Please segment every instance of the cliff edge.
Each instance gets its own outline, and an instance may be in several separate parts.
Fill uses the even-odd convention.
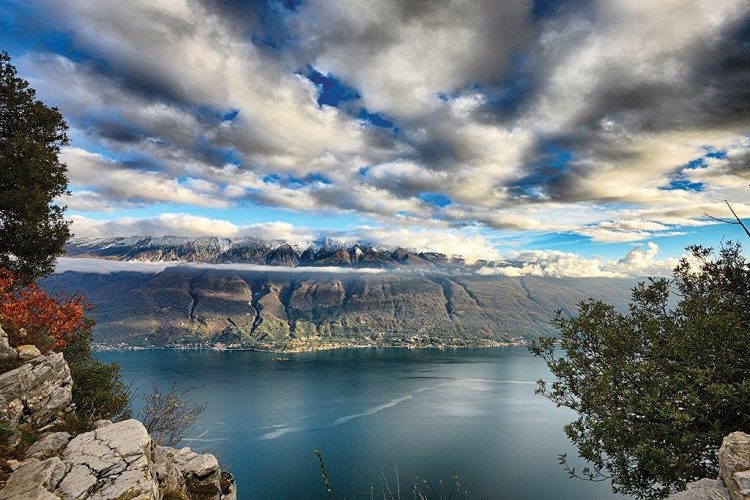
[[[66,413],[73,410],[70,370],[61,353],[42,354],[32,346],[10,347],[4,331],[0,328],[0,359],[19,366],[0,374],[0,421],[8,443],[16,447],[26,435],[38,435],[38,439],[28,448],[22,461],[9,460],[0,465],[10,473],[4,485],[0,484],[0,500],[20,499],[39,500],[65,499],[214,500],[236,500],[236,487],[232,475],[221,470],[215,455],[197,453],[187,448],[177,449],[154,444],[142,422],[132,419],[119,422],[99,421],[96,429],[73,436],[67,432],[57,431]]]

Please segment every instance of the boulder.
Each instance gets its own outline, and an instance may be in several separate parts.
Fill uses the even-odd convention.
[[[163,493],[164,497],[173,500],[190,500],[184,476],[176,464],[174,459],[175,455],[179,453],[176,449],[168,447],[156,446],[154,450],[154,455],[155,469],[161,492]]]
[[[96,421],[94,430],[73,436],[65,432],[48,432],[28,448],[24,462],[10,461],[6,464],[12,472],[0,494],[0,500],[20,499],[41,500],[61,499],[176,500],[236,500],[236,489],[232,475],[222,471],[214,455],[196,453],[187,448],[181,449],[155,446],[142,423],[133,419],[115,423],[107,420]],[[72,384],[69,368],[61,353],[35,356],[20,366],[0,375],[0,421],[19,435],[26,429],[41,432],[54,426],[63,412],[71,410]],[[0,332],[0,351],[4,347]]]
[[[68,444],[72,437],[68,432],[55,432],[47,434],[30,446],[26,453],[26,458],[36,458],[42,460],[59,455],[63,448]]]
[[[705,478],[688,484],[685,491],[679,492],[668,497],[673,500],[730,500],[729,492],[724,486],[721,480]]]
[[[38,429],[53,422],[72,402],[72,381],[69,368],[61,353],[53,353],[45,356],[39,356],[14,369],[0,375],[0,421],[14,430],[23,424]]]
[[[188,446],[179,450],[173,449],[164,450],[184,478],[189,498],[196,499],[222,499],[221,476],[221,470],[215,456],[211,454],[200,454],[192,451]]]
[[[6,332],[0,326],[0,362],[15,361],[18,357],[18,351],[9,344],[9,340]]]
[[[743,500],[750,499],[750,435],[740,432],[734,432],[724,438],[719,451],[719,462],[720,476],[728,490],[732,500]]]
[[[152,442],[145,428],[140,422],[130,419],[78,435],[70,441],[63,451],[61,457],[69,470],[56,490],[65,498],[103,498],[153,499],[159,498],[158,485],[152,466],[153,459]]]
[[[28,361],[38,357],[42,355],[42,354],[36,346],[29,344],[17,346],[18,357],[23,361]]]
[[[26,460],[10,476],[5,486],[0,492],[0,500],[23,499],[37,499],[41,500],[54,499],[59,500],[60,497],[51,493],[58,486],[66,471],[66,466],[57,456],[41,461],[34,458]]]

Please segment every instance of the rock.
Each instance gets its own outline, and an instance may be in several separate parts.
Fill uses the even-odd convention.
[[[236,486],[234,478],[230,473],[221,470],[216,457],[211,454],[199,454],[186,447],[179,450],[171,447],[156,446],[154,452],[157,474],[159,479],[160,487],[166,498],[172,498],[182,500],[190,499],[201,500],[236,500]]]
[[[52,422],[72,403],[72,381],[67,363],[64,361],[62,353],[53,353],[45,356],[39,356],[14,369],[0,375],[0,422],[4,422],[11,429],[15,430],[22,424],[38,429]]]
[[[0,492],[0,500],[23,499],[60,499],[51,493],[56,487],[65,474],[66,466],[57,456],[41,461],[32,458],[23,462],[20,467],[11,474],[5,486]]]
[[[669,498],[672,500],[731,500],[727,490],[724,486],[721,480],[707,478],[687,484],[687,490],[673,494]]]
[[[188,446],[179,450],[174,449],[170,452],[175,465],[184,477],[188,493],[192,499],[218,499],[222,498],[221,480],[221,471],[217,460],[215,456],[211,454],[200,454],[192,451]]]
[[[750,435],[740,432],[733,432],[724,438],[719,451],[719,462],[720,476],[729,491],[732,500],[743,500],[750,499]]]
[[[190,499],[183,474],[176,465],[174,457],[179,453],[176,449],[168,447],[156,446],[154,450],[154,460],[156,473],[160,489],[165,498],[176,500],[186,500]]]
[[[159,498],[158,485],[152,466],[153,457],[151,439],[145,428],[140,422],[131,419],[78,435],[69,442],[61,456],[69,471],[58,486],[59,493],[65,498],[113,498],[144,499]]]
[[[7,333],[0,326],[0,362],[7,361],[12,361],[18,359],[18,351],[9,344]]]
[[[68,444],[72,437],[68,432],[55,432],[44,436],[29,447],[26,453],[26,458],[36,458],[42,460],[54,456],[59,455],[63,448]]]
[[[237,496],[237,491],[236,482],[234,476],[230,473],[226,471],[222,471],[221,476],[221,488],[223,495],[221,500],[236,500]]]
[[[112,424],[112,420],[100,419],[102,420],[97,420],[94,424],[95,429],[97,429],[105,427]]]
[[[187,448],[179,449],[155,446],[143,424],[135,419],[114,423],[106,419],[96,422],[96,429],[73,437],[65,432],[46,433],[30,447],[23,462],[8,461],[7,465],[12,471],[0,495],[0,500],[20,499],[43,500],[59,499],[176,500],[236,500],[236,489],[232,475],[222,471],[214,455],[196,453]],[[70,411],[72,382],[69,368],[61,353],[34,356],[19,367],[0,375],[0,421],[13,431],[11,442],[28,429],[37,432],[54,424],[65,411]]]
[[[42,355],[42,354],[36,346],[29,344],[17,346],[18,355],[22,361],[28,361],[38,357]]]

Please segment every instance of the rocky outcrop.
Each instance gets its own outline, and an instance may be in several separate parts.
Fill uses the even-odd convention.
[[[720,477],[729,491],[732,500],[746,500],[750,499],[750,435],[740,432],[735,432],[724,438],[719,453],[719,457]]]
[[[236,499],[236,489],[233,479],[226,472],[222,472],[215,456],[210,454],[201,454],[194,452],[189,448],[176,449],[168,447],[156,446],[154,452],[157,475],[161,487],[166,497],[177,499]]]
[[[0,493],[0,500],[21,499],[52,499],[79,500],[83,499],[154,500],[170,499],[199,500],[235,500],[236,487],[230,474],[221,470],[216,457],[210,454],[200,454],[186,448],[180,450],[156,445],[141,422],[133,419],[115,423],[106,420],[98,421],[94,430],[73,436],[66,432],[50,432],[65,412],[72,410],[72,381],[69,368],[61,353],[44,354],[38,353],[20,366],[0,375],[0,422],[19,436],[22,429],[41,433],[40,438],[27,449],[23,462],[8,461],[8,467],[13,470]],[[4,335],[0,334],[0,349],[11,353],[13,348],[2,343]],[[34,350],[18,348],[16,352],[26,352],[30,357]],[[19,441],[15,435],[9,439]],[[19,356],[11,359],[24,360]]]
[[[15,430],[25,426],[35,429],[42,429],[52,424],[70,407],[72,396],[72,381],[69,368],[61,352],[42,355],[35,349],[36,355],[31,357],[32,349],[24,349],[28,361],[16,368],[0,374],[0,421],[10,429]]]
[[[214,455],[194,453],[188,448],[178,449],[155,446],[142,423],[133,419],[107,425],[71,438],[65,433],[48,434],[28,450],[27,457],[11,475],[4,489],[0,491],[0,500],[23,498],[58,499],[170,499],[229,500],[237,497],[233,481],[222,481],[222,472]]]
[[[686,490],[672,495],[669,499],[678,500],[750,500],[750,435],[740,432],[734,432],[724,438],[718,454],[719,462],[719,479],[703,479],[688,484]]]

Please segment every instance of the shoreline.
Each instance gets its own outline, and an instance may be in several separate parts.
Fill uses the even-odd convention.
[[[490,341],[467,344],[463,343],[433,344],[406,344],[400,345],[388,344],[384,345],[372,344],[323,344],[315,346],[298,346],[290,348],[270,348],[227,345],[219,343],[200,345],[193,345],[187,344],[164,346],[138,346],[122,344],[115,345],[99,343],[94,343],[91,349],[95,352],[122,351],[155,350],[188,351],[235,351],[258,352],[277,354],[299,353],[321,351],[328,351],[342,349],[436,349],[445,350],[497,348],[503,347],[522,346],[529,342],[524,339],[513,339],[508,341]]]

